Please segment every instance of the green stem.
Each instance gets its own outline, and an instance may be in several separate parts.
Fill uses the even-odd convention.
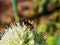
[[[19,21],[19,19],[17,7],[17,0],[12,0],[13,12],[14,10],[15,21]]]

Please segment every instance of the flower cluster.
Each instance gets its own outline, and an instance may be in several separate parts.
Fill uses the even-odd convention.
[[[45,37],[41,35],[37,35],[36,32],[35,32],[31,30],[25,30],[21,27],[19,23],[16,24],[18,25],[15,25],[11,24],[13,25],[9,28],[7,28],[5,34],[3,35],[1,40],[0,41],[0,45],[41,45],[39,44],[45,45],[45,43],[43,42],[45,42],[44,38],[42,37]],[[43,40],[44,40],[44,41],[43,41]]]

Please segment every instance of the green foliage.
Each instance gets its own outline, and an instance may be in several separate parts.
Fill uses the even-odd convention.
[[[42,33],[43,32],[37,33],[35,30],[34,32],[34,39],[35,45],[47,45],[46,38],[45,40],[46,37],[47,36]]]
[[[57,45],[57,38],[58,40],[57,36],[47,35],[47,39],[46,37],[47,43],[49,45]]]
[[[43,32],[44,33],[47,29],[47,25],[45,24],[41,24],[37,26],[37,33]]]
[[[55,23],[56,26],[59,30],[60,28],[60,23]]]

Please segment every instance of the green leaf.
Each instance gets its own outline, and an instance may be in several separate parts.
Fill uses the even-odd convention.
[[[57,36],[55,36],[47,35],[47,38],[46,38],[48,45],[57,45]]]
[[[37,33],[44,32],[47,30],[47,25],[45,24],[41,24],[37,26]]]

